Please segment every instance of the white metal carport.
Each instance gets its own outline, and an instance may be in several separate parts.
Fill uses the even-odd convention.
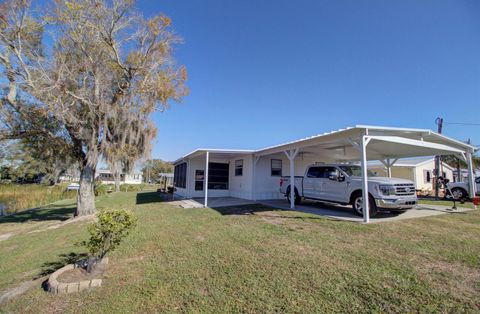
[[[290,180],[294,182],[295,157],[300,153],[317,155],[327,162],[353,162],[360,161],[362,169],[362,195],[368,195],[367,160],[379,160],[386,165],[387,171],[391,173],[390,169],[399,158],[440,155],[454,155],[466,161],[468,166],[470,194],[472,198],[475,194],[475,188],[472,161],[472,156],[476,148],[468,144],[444,136],[430,130],[368,126],[356,126],[356,127],[323,134],[260,150],[254,153],[256,157],[283,152],[288,158],[290,165]],[[368,197],[363,197],[363,219],[366,224],[370,221]],[[291,209],[295,208],[294,199],[294,189],[290,189]]]

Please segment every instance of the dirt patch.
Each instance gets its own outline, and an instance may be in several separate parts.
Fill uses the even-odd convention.
[[[60,223],[50,224],[41,228],[29,232],[26,234],[36,233],[45,231],[50,230],[57,229],[63,226],[73,223],[81,222],[84,221],[95,220],[96,218],[95,214],[94,214],[83,216],[71,218]]]
[[[40,286],[41,282],[45,280],[46,278],[47,277],[42,277],[36,279],[32,281],[23,282],[23,283],[1,294],[0,295],[0,304],[1,304],[14,298],[22,294],[23,294],[33,287],[38,286]]]
[[[69,271],[67,271],[59,275],[58,279],[57,277],[58,282],[64,283],[68,283],[77,282],[96,279],[101,278],[104,271],[104,268],[99,265],[90,273],[89,273],[84,269],[79,267]]]
[[[15,234],[12,233],[8,233],[0,235],[0,241],[3,241],[9,238]]]

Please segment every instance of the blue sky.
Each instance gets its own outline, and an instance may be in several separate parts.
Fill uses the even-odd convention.
[[[198,147],[254,149],[358,124],[365,124],[436,129],[435,118],[440,115],[447,122],[480,122],[480,1],[476,0],[382,0],[276,1],[230,0],[166,0],[162,1],[140,0],[137,5],[148,17],[161,11],[171,17],[176,31],[185,41],[176,51],[176,59],[188,68],[190,95],[180,104],[174,104],[168,111],[154,115],[159,130],[152,156],[171,161]],[[469,138],[476,144],[480,144],[480,126],[445,125],[443,133],[461,140]]]

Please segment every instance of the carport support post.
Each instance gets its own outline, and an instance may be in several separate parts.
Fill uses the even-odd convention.
[[[369,136],[363,136],[361,143],[361,160],[362,182],[362,196],[363,202],[362,206],[363,212],[363,219],[364,223],[369,223],[370,219],[369,214],[368,180],[367,171],[367,157],[366,148],[370,140]]]
[[[288,159],[289,159],[290,169],[290,208],[293,209],[295,208],[295,191],[294,193],[295,181],[294,183],[295,175],[294,171],[295,167],[294,164],[294,160],[296,156],[298,153],[298,148],[296,149],[289,150],[284,152]]]
[[[475,196],[476,193],[475,188],[476,188],[473,170],[472,158],[472,154],[471,152],[467,152],[466,155],[468,170],[468,178],[470,198],[476,197]]]
[[[207,150],[206,155],[206,160],[204,176],[204,196],[205,194],[204,206],[205,208],[208,207],[208,181],[209,163],[209,153]]]

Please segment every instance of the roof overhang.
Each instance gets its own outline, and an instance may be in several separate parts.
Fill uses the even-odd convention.
[[[204,155],[208,152],[212,155],[221,156],[227,158],[242,155],[247,155],[251,154],[255,152],[254,150],[250,150],[228,149],[217,149],[201,148],[194,151],[193,151],[174,161],[173,164],[177,164],[189,158],[193,158],[198,157]]]
[[[236,156],[248,154],[253,154],[257,156],[263,156],[281,153],[293,149],[298,149],[301,154],[313,154],[330,161],[359,161],[360,155],[357,147],[363,136],[369,136],[372,140],[367,149],[367,156],[369,160],[379,160],[389,158],[401,158],[440,155],[454,155],[464,158],[466,152],[475,152],[477,148],[466,143],[450,138],[427,129],[402,128],[364,125],[357,126],[326,133],[257,150],[215,149],[198,149],[178,159],[174,163],[190,158],[205,154],[207,151],[211,153],[226,156]]]
[[[415,140],[396,136],[368,136],[370,141],[367,147],[367,155],[369,160],[373,159],[376,160],[390,158],[403,158],[419,156],[446,155],[454,155],[460,158],[465,159],[464,151],[453,147],[441,144],[424,141]]]

